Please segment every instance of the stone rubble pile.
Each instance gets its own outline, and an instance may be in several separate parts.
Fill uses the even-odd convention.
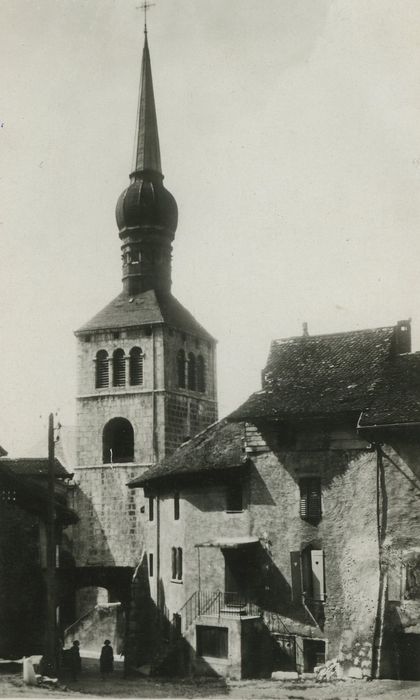
[[[327,661],[324,665],[315,667],[314,671],[315,677],[316,682],[322,682],[335,680],[343,678],[343,673],[342,668],[337,658]]]

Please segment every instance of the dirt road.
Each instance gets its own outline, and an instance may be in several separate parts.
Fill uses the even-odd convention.
[[[96,663],[85,664],[82,675],[78,681],[72,681],[65,675],[61,680],[60,688],[52,690],[24,686],[20,673],[7,673],[0,675],[0,698],[23,696],[37,698],[47,697],[51,700],[78,698],[83,697],[87,700],[95,700],[102,697],[129,698],[219,698],[225,697],[248,700],[371,700],[375,698],[382,700],[420,700],[420,682],[378,681],[367,682],[357,681],[344,681],[325,684],[317,684],[312,681],[285,682],[266,680],[238,681],[215,679],[156,680],[140,677],[124,678],[122,671],[118,669],[109,680],[101,681]]]

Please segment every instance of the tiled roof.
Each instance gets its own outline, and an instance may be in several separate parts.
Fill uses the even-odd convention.
[[[5,467],[16,475],[27,476],[46,476],[48,473],[48,459],[44,458],[16,458],[2,457],[0,460],[0,470]],[[55,476],[61,478],[69,478],[73,475],[66,470],[58,459],[55,459]]]
[[[214,339],[195,319],[189,311],[171,294],[159,294],[154,290],[149,290],[131,297],[123,292],[90,320],[76,331],[76,335],[85,332],[119,328],[138,327],[146,325],[160,324],[165,323],[175,328],[210,340]]]
[[[0,457],[6,456],[8,453],[0,444]]]
[[[415,355],[395,355],[395,327],[379,328],[326,335],[300,337],[273,341],[266,369],[263,389],[253,395],[228,418],[236,420],[267,418],[289,419],[294,417],[319,416],[352,412],[376,415],[374,411],[379,410],[378,417],[388,415],[393,417],[410,416],[410,420],[420,412],[416,396],[420,399],[419,362]],[[408,385],[413,388],[407,395]],[[418,376],[416,386],[413,377]]]
[[[19,507],[31,513],[38,515],[43,519],[47,519],[48,490],[45,483],[30,479],[26,479],[24,475],[16,473],[10,463],[18,460],[0,459],[0,500],[10,501],[10,498],[13,493],[13,501]],[[74,511],[67,507],[65,498],[59,493],[55,493],[54,504],[57,516],[61,523],[65,525],[73,524],[78,522],[78,517]]]
[[[366,408],[358,423],[362,427],[377,425],[382,425],[420,423],[420,352],[395,357],[394,361],[388,364],[382,377],[376,388],[374,398],[370,406]]]
[[[209,473],[241,466],[245,460],[243,448],[244,423],[229,423],[224,419],[210,426],[179,447],[172,455],[166,458],[157,466],[150,469],[142,475],[128,483],[130,487],[142,486],[151,482],[185,474],[202,473]]]

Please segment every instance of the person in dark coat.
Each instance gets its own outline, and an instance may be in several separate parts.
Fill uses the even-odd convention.
[[[108,639],[104,641],[104,645],[102,648],[100,658],[100,671],[102,679],[104,679],[106,675],[112,673],[113,671],[114,658],[113,655],[113,649],[109,640]]]
[[[79,648],[80,645],[78,640],[74,640],[72,646],[68,652],[68,657],[71,676],[73,680],[77,681],[82,669],[81,664],[81,660]]]

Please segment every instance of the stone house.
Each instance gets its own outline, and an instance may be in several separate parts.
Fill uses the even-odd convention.
[[[43,652],[45,647],[46,589],[45,577],[46,557],[46,529],[48,492],[47,487],[48,461],[42,458],[8,458],[4,449],[0,460],[0,656],[4,658],[14,658]],[[77,521],[77,517],[67,504],[67,483],[71,476],[57,459],[55,465],[55,503],[56,523],[55,530],[58,556],[57,567],[57,603],[61,622],[61,614],[67,614],[61,605],[64,601],[62,594],[65,583],[62,543],[65,529]]]
[[[390,327],[316,336],[307,335],[272,342],[260,389],[226,419],[208,427],[151,470],[130,482],[131,488],[143,488],[149,504],[144,514],[147,544],[147,564],[152,600],[170,622],[172,640],[157,658],[162,664],[173,655],[186,671],[243,677],[265,675],[276,669],[310,672],[325,659],[337,658],[343,676],[419,678],[420,635],[420,353],[412,353],[409,320]]]

